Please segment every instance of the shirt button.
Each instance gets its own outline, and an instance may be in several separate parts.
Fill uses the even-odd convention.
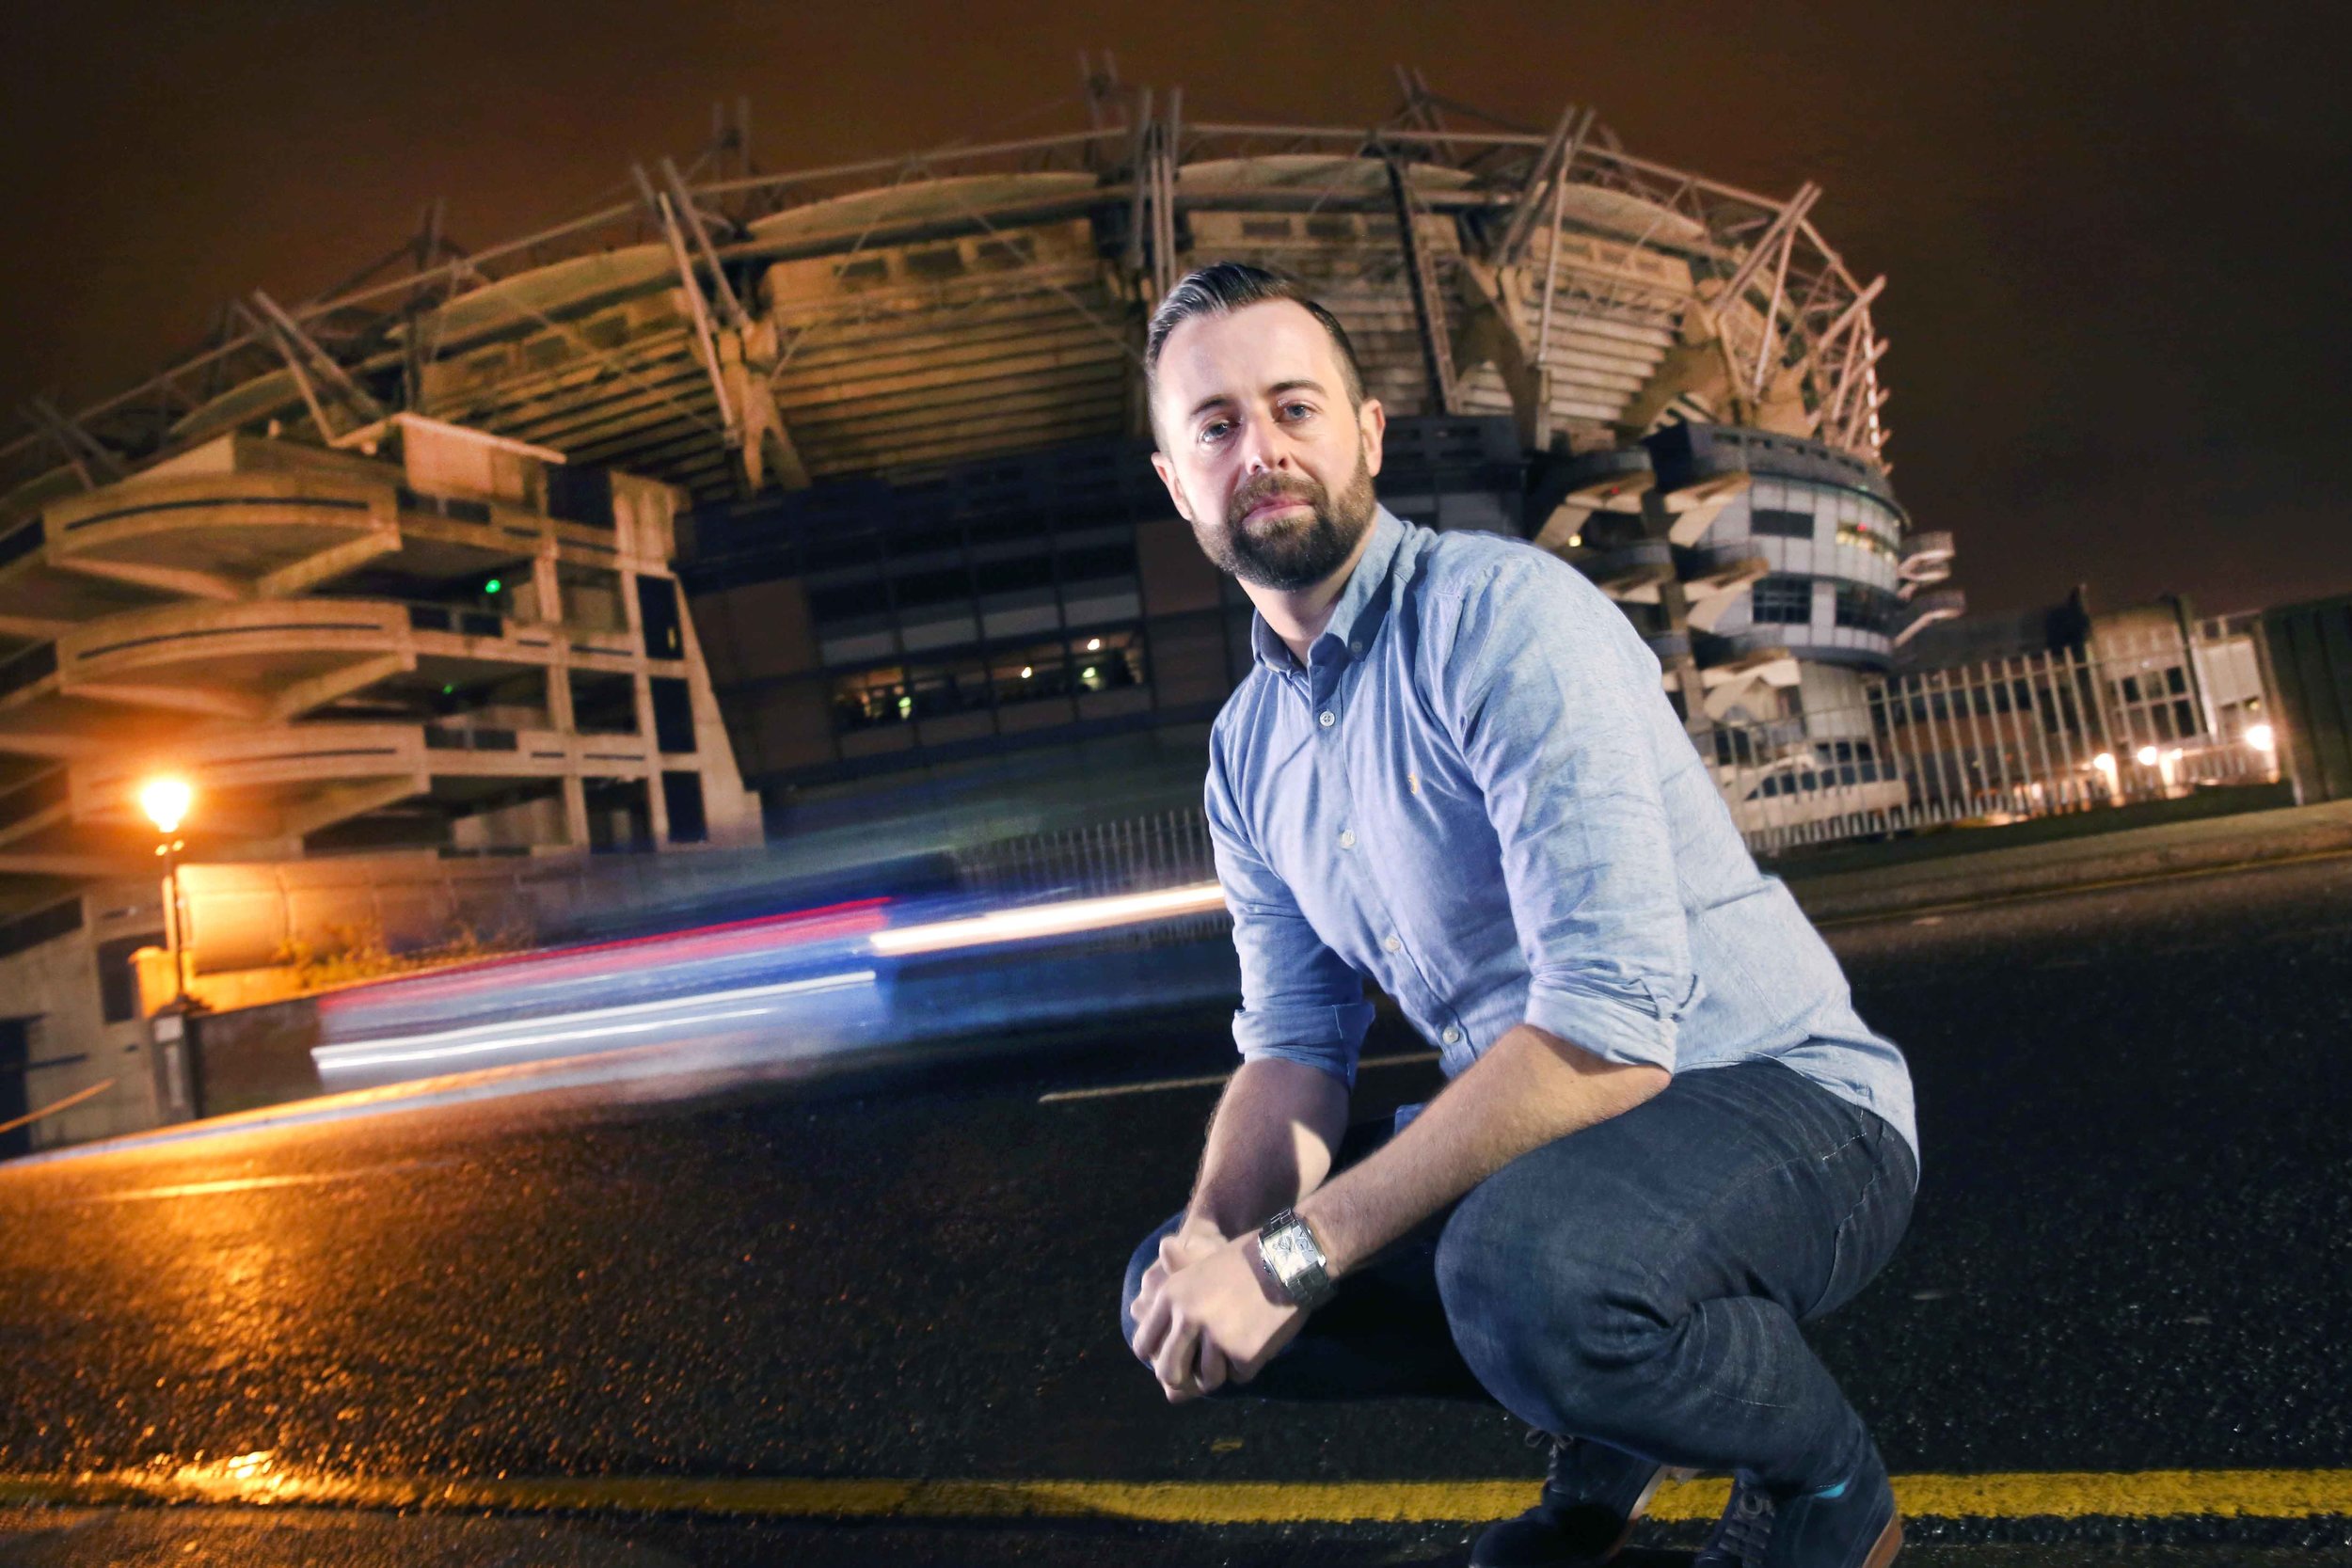
[[[1386,951],[1391,954],[1401,951],[1402,942],[1396,937],[1392,935],[1384,939],[1383,946]]]
[[[1363,651],[1363,643],[1359,639],[1349,642],[1350,653],[1356,655],[1360,655]]]
[[[1458,1043],[1461,1037],[1461,1031],[1454,1027],[1448,1027],[1443,1030],[1440,1037],[1442,1042],[1449,1045]]]
[[[1350,830],[1343,830],[1338,836],[1338,841],[1341,847],[1346,850],[1355,847],[1356,837]]]
[[[1331,728],[1336,722],[1335,713],[1327,709],[1320,714],[1319,722],[1325,728]]]

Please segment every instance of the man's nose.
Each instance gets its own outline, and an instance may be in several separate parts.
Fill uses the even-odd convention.
[[[1269,421],[1253,420],[1243,427],[1241,455],[1247,471],[1252,474],[1263,471],[1285,469],[1288,465],[1288,452],[1279,432]]]

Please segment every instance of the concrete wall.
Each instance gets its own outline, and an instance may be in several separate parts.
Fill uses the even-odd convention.
[[[103,1021],[98,966],[98,946],[107,940],[153,928],[162,920],[159,891],[136,883],[98,887],[85,896],[83,927],[0,960],[0,1016],[30,1021],[25,1095],[28,1111],[37,1112],[104,1084],[99,1093],[31,1123],[31,1146],[38,1149],[152,1127],[168,1117],[160,1096],[148,1026],[143,1018],[111,1024]]]

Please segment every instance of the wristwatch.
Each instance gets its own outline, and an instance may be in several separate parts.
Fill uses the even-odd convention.
[[[1337,1290],[1327,1272],[1327,1259],[1308,1226],[1287,1208],[1270,1217],[1258,1232],[1259,1251],[1267,1270],[1294,1304],[1305,1309],[1313,1310],[1328,1301]]]

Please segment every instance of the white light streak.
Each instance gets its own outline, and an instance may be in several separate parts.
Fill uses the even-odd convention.
[[[1219,884],[1210,882],[1149,893],[1090,898],[1004,911],[985,915],[881,931],[868,938],[875,952],[886,956],[930,952],[1083,932],[1222,910],[1225,904]]]
[[[869,969],[691,997],[676,998],[420,1035],[315,1048],[310,1053],[322,1074],[681,1028],[772,1012],[779,999],[872,984],[877,975]]]

